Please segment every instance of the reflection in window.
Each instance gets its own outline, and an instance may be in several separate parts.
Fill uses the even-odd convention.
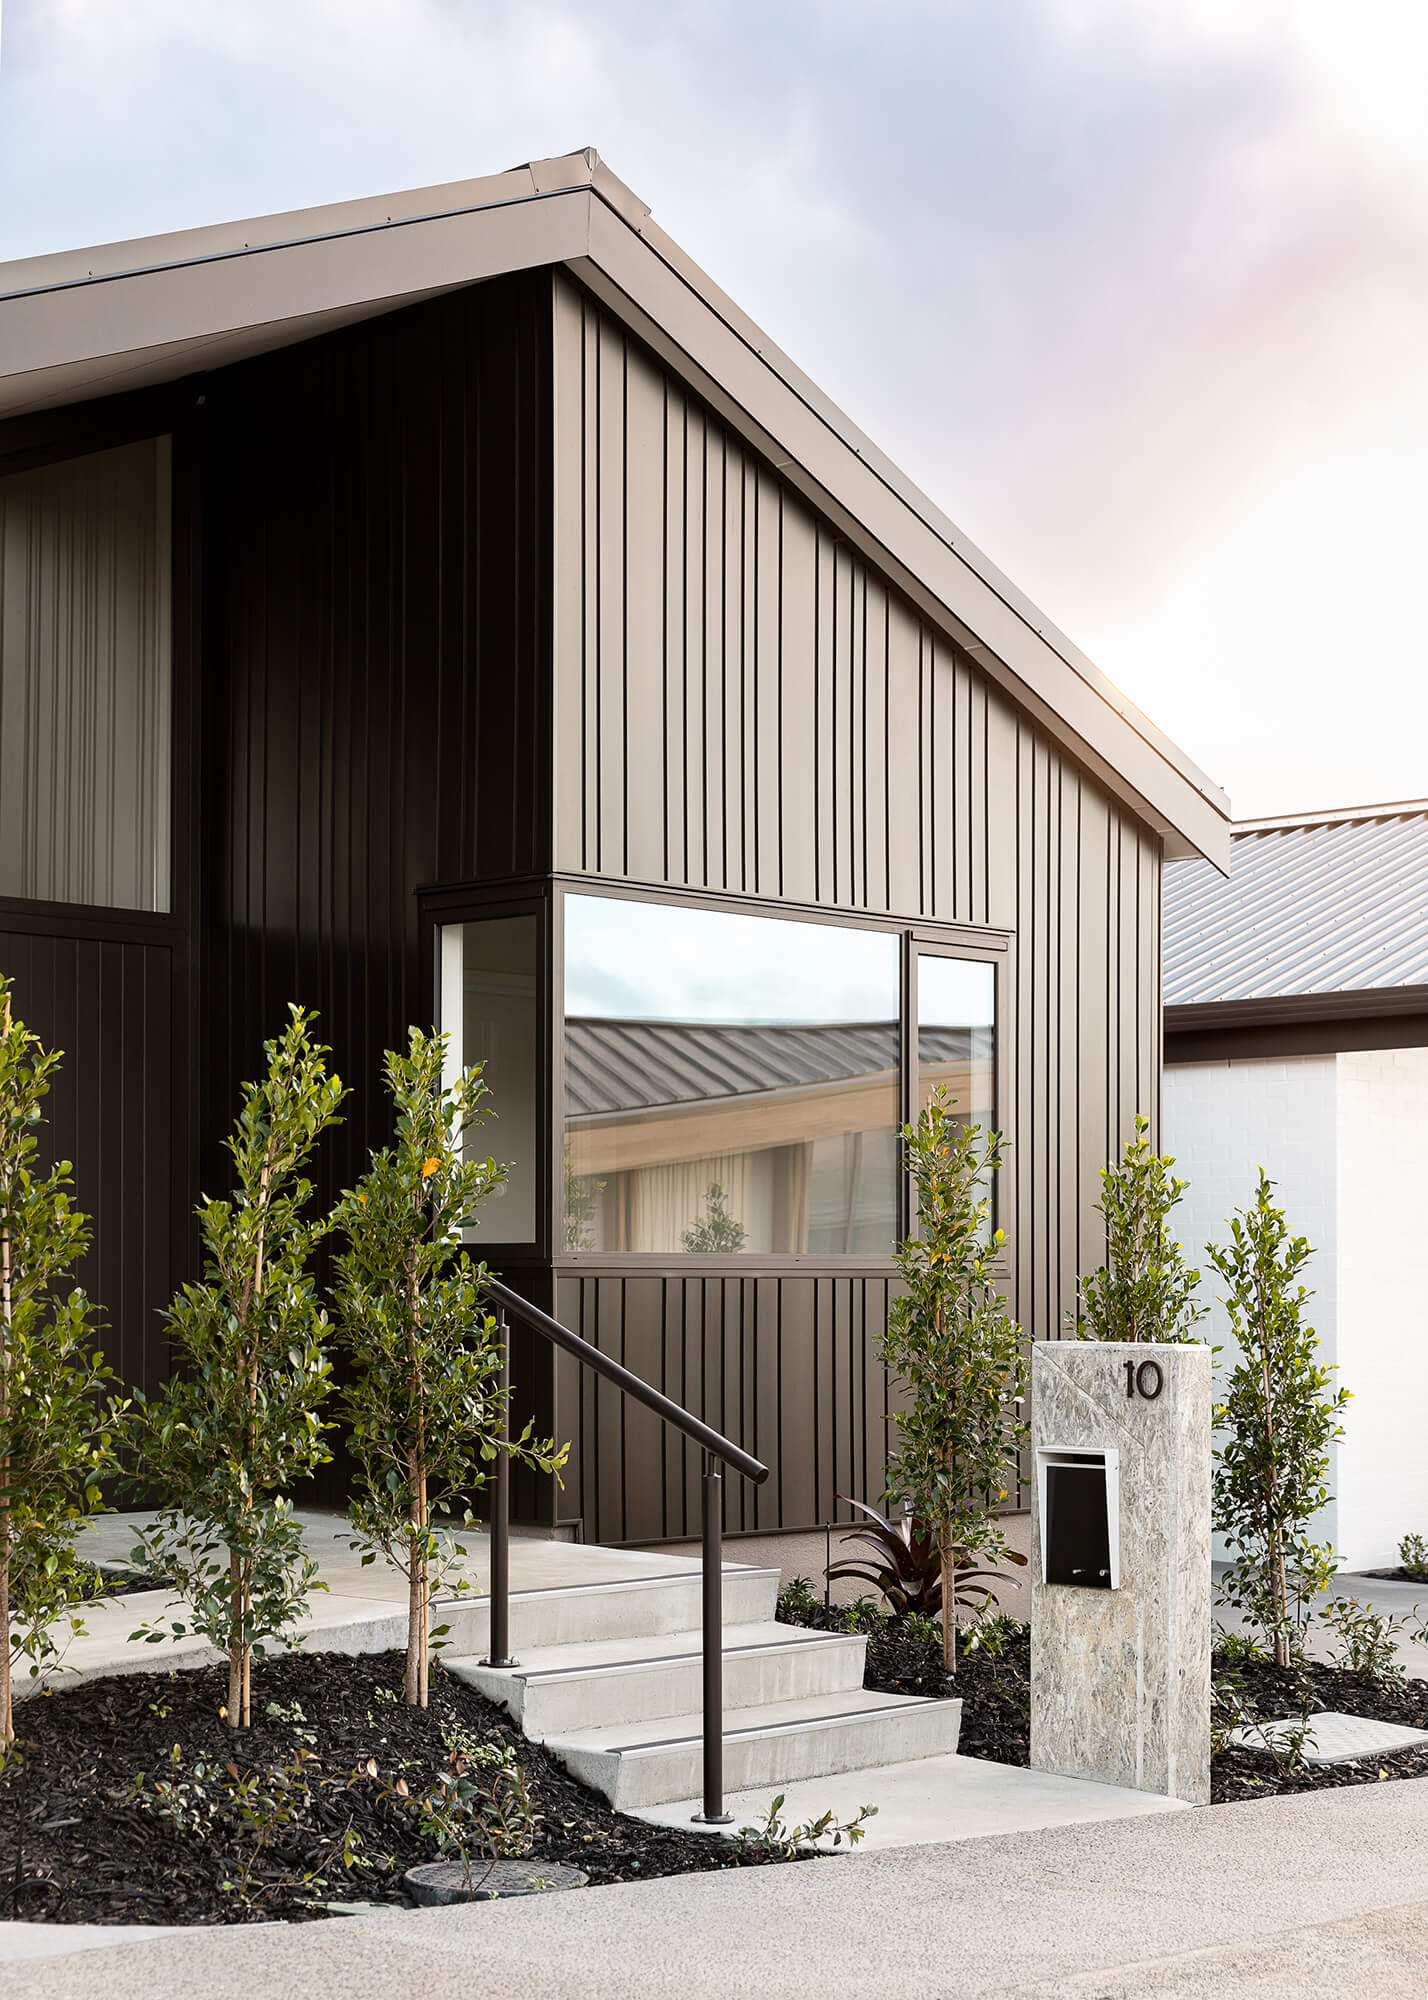
[[[995,967],[990,963],[920,952],[917,963],[917,1043],[919,1108],[925,1108],[937,1086],[944,1087],[949,1107],[961,1122],[974,1122],[985,1130],[995,1123]]]
[[[445,926],[441,930],[441,1022],[447,1037],[447,1079],[479,1062],[490,1095],[482,1107],[495,1116],[479,1118],[467,1136],[468,1156],[483,1159],[489,1155],[508,1165],[508,1177],[484,1204],[469,1235],[497,1243],[533,1243],[536,1233],[538,1054],[538,919],[532,913]]]
[[[897,1209],[899,945],[890,933],[572,894],[565,903],[565,1248],[571,1250],[739,1255],[743,1253],[886,1254],[894,1245]]]

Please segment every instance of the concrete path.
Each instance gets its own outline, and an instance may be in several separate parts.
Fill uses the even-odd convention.
[[[734,1837],[742,1827],[765,1825],[773,1799],[784,1796],[780,1817],[790,1826],[808,1823],[831,1809],[840,1821],[849,1821],[865,1803],[877,1806],[877,1815],[867,1822],[856,1852],[936,1844],[1081,1823],[1191,1810],[1187,1803],[1152,1793],[1062,1776],[955,1754],[950,1754],[727,1794],[724,1802],[733,1824],[710,1835]],[[693,1798],[675,1804],[636,1809],[631,1815],[653,1824],[688,1828],[701,1802]]]
[[[614,1887],[479,1907],[254,1930],[208,1931],[0,1970],[3,2000],[139,2000],[191,1991],[211,2000],[292,2000],[331,1992],[356,2000],[420,1990],[425,2000],[541,1995],[543,2000],[800,2000],[820,1992],[895,1994],[902,2000],[949,2000],[992,1995],[1222,1995],[1268,2000],[1425,1993],[1428,1981],[1428,1780],[1410,1780],[1110,1823]]]

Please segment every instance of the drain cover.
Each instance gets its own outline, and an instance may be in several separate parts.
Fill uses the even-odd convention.
[[[1308,1734],[1303,1747],[1304,1761],[1311,1765],[1326,1765],[1386,1755],[1428,1745],[1428,1731],[1331,1711],[1312,1713],[1307,1719]],[[1284,1733],[1300,1728],[1300,1718],[1284,1718],[1235,1728],[1232,1739],[1243,1748],[1260,1749],[1276,1748]]]

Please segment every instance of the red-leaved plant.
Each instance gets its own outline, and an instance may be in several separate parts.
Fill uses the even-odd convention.
[[[943,1604],[942,1561],[938,1538],[926,1525],[909,1516],[903,1528],[865,1503],[847,1499],[843,1502],[867,1517],[870,1524],[842,1537],[844,1546],[860,1544],[871,1550],[875,1563],[865,1557],[857,1561],[844,1561],[827,1568],[828,1581],[851,1580],[870,1583],[880,1592],[895,1618],[915,1614],[931,1618],[940,1617]],[[995,1570],[978,1570],[959,1556],[954,1563],[954,1589],[957,1606],[981,1612],[995,1599],[995,1586],[1004,1582],[1019,1583]],[[1027,1556],[1007,1548],[1004,1560],[1025,1567]]]

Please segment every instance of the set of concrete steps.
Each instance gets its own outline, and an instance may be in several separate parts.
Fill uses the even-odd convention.
[[[543,1743],[576,1776],[620,1809],[645,1808],[692,1797],[700,1791],[702,1767],[701,1579],[698,1564],[683,1562],[661,1574],[512,1592],[511,1642],[518,1664],[510,1669],[490,1668],[475,1654],[443,1654],[444,1667],[504,1707],[532,1740]],[[863,1688],[866,1639],[860,1635],[827,1634],[774,1622],[780,1573],[772,1569],[727,1565],[723,1573],[724,1773],[728,1792],[917,1760],[956,1750],[961,1703],[874,1693]]]

